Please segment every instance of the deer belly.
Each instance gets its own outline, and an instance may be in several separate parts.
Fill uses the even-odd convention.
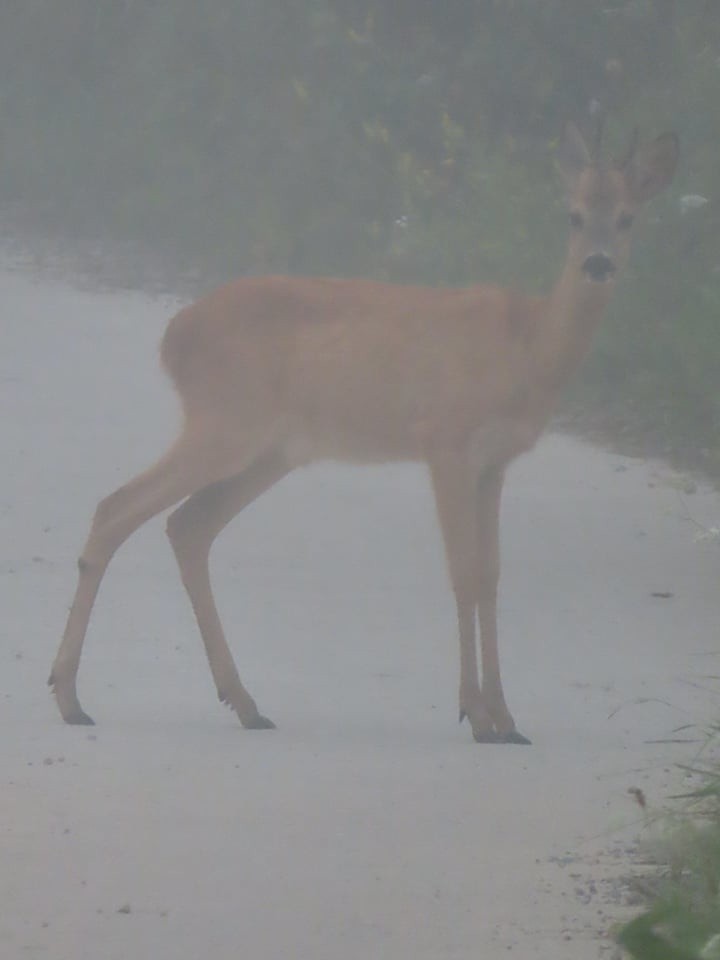
[[[423,459],[417,436],[405,425],[388,418],[336,416],[328,419],[317,418],[297,422],[287,439],[285,446],[286,455],[292,464],[299,465],[321,460],[329,460],[358,463],[376,463]]]

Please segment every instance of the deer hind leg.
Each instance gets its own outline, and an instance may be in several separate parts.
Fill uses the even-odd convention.
[[[167,526],[167,532],[179,566],[182,578],[196,617],[219,698],[236,712],[243,726],[248,729],[263,729],[274,728],[273,722],[260,714],[254,700],[243,685],[227,644],[212,592],[209,570],[209,555],[212,544],[220,532],[240,511],[288,473],[291,467],[279,451],[270,451],[260,457],[240,474],[211,485],[195,493],[169,516]]]
[[[152,517],[207,484],[237,472],[244,465],[236,450],[224,438],[221,442],[208,431],[187,428],[174,445],[156,464],[101,501],[97,508],[88,539],[78,562],[79,579],[63,638],[57,653],[48,682],[53,688],[63,720],[72,724],[93,724],[92,720],[81,708],[76,691],[76,679],[88,623],[97,593],[108,564],[117,550],[135,530]]]
[[[460,674],[459,697],[460,720],[468,719],[476,742],[528,742],[515,729],[515,724],[504,703],[497,655],[496,597],[499,569],[498,516],[503,477],[501,472],[488,474],[478,487],[475,473],[462,455],[452,454],[431,462],[430,467],[438,514],[445,544],[450,577],[456,600],[460,649]],[[480,689],[476,645],[476,613],[479,607],[480,615],[483,669],[488,672]]]

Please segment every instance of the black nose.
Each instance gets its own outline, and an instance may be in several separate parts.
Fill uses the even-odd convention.
[[[616,270],[615,265],[611,259],[606,255],[598,252],[587,257],[583,264],[582,269],[587,278],[596,282],[602,282],[606,281],[612,277]]]

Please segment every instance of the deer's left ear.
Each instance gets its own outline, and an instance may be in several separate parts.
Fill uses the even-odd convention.
[[[679,139],[674,133],[665,133],[649,144],[638,149],[628,160],[624,169],[632,199],[639,203],[643,203],[650,199],[667,186],[673,178],[679,158]]]

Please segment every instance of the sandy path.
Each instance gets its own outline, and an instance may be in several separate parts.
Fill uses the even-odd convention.
[[[7,272],[0,274],[3,340],[0,362],[4,471],[0,489],[2,606],[0,956],[9,960],[194,960],[251,957],[255,960],[433,960],[514,955],[549,960],[596,958],[611,948],[597,936],[618,913],[615,882],[635,814],[626,789],[638,785],[656,798],[689,747],[648,743],[705,714],[707,699],[687,681],[715,665],[720,557],[716,543],[695,544],[685,509],[710,526],[720,518],[719,498],[702,489],[684,502],[656,468],[553,436],[513,469],[504,509],[503,666],[510,705],[532,748],[477,746],[455,721],[456,658],[453,609],[425,476],[418,467],[353,470],[330,465],[292,476],[237,521],[215,551],[215,583],[237,660],[262,709],[279,724],[277,733],[246,733],[218,703],[159,520],[137,535],[114,561],[97,608],[80,677],[81,699],[99,725],[93,730],[63,727],[44,684],[75,583],[74,562],[96,500],[152,459],[171,436],[176,414],[172,394],[156,368],[156,344],[173,303],[141,296],[88,292]]]

